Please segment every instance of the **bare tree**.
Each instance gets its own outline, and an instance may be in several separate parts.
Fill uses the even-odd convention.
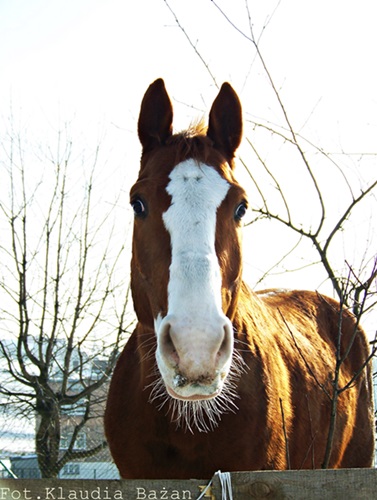
[[[87,160],[75,152],[67,130],[58,131],[56,152],[50,149],[31,154],[32,146],[12,129],[2,143],[2,194],[0,208],[4,225],[0,249],[2,267],[0,282],[2,296],[0,308],[1,321],[0,360],[2,364],[2,378],[0,382],[1,405],[8,409],[8,413],[25,418],[32,416],[36,419],[35,447],[42,477],[55,477],[67,462],[94,455],[106,446],[102,432],[94,444],[83,449],[79,444],[80,437],[93,419],[102,417],[107,383],[132,320],[127,308],[129,295],[127,273],[120,272],[127,226],[115,221],[118,194],[107,205],[100,195],[104,186],[97,185],[100,149],[99,145]]]
[[[362,318],[377,305],[377,255],[373,244],[360,240],[361,255],[358,262],[340,258],[338,249],[342,236],[350,230],[350,220],[360,214],[361,209],[369,206],[370,215],[376,210],[377,178],[374,170],[366,181],[357,175],[357,169],[348,169],[338,162],[339,158],[349,160],[349,154],[342,152],[333,154],[314,144],[295,129],[280,91],[264,58],[260,45],[260,41],[274,14],[269,17],[258,36],[255,35],[249,2],[245,0],[245,15],[248,31],[239,27],[231,18],[231,10],[225,11],[215,0],[210,0],[216,15],[221,15],[243,40],[247,40],[253,50],[250,66],[257,64],[265,76],[276,108],[276,116],[281,116],[281,123],[277,125],[265,120],[252,118],[252,114],[245,110],[246,121],[248,125],[245,140],[246,146],[240,159],[251,183],[254,219],[249,225],[267,221],[274,221],[284,229],[287,239],[293,242],[291,248],[279,257],[275,267],[283,267],[282,263],[292,254],[297,256],[310,250],[313,260],[305,265],[320,267],[339,302],[338,346],[335,354],[331,393],[327,393],[331,407],[331,419],[328,430],[328,444],[323,463],[324,468],[328,467],[337,415],[337,403],[339,396],[353,384],[364,369],[371,373],[370,361],[376,351],[376,337],[371,341],[372,347],[370,357],[355,375],[341,387],[339,380],[340,367],[347,357],[358,334]],[[284,149],[295,166],[296,184],[298,189],[292,190],[292,178],[287,183],[287,172],[278,165],[272,163],[265,151],[263,140],[257,141],[263,136],[272,138],[274,145],[280,152]],[[192,38],[168,1],[164,0],[178,27],[201,62],[212,83],[218,88],[215,73],[198,47],[198,41]],[[354,334],[345,352],[340,351],[342,313],[346,309],[352,310],[356,319]],[[304,191],[306,199],[312,208],[310,217],[305,218],[295,198]],[[259,286],[273,270],[274,265],[263,274],[258,282]],[[358,154],[359,164],[368,160],[370,155]],[[333,208],[333,198],[340,202],[336,212]]]

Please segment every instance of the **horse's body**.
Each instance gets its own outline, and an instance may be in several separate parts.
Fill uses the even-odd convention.
[[[335,430],[329,467],[367,467],[371,465],[374,446],[370,366],[363,367],[368,357],[368,345],[364,332],[355,325],[355,318],[335,301],[313,292],[281,291],[252,292],[242,280],[241,220],[247,204],[246,195],[233,176],[234,154],[241,140],[242,123],[240,102],[230,85],[224,84],[211,109],[207,134],[195,132],[172,135],[172,108],[162,80],[156,80],[144,95],[139,120],[139,135],[143,148],[139,178],[131,190],[131,200],[135,213],[131,285],[138,323],[119,360],[112,379],[105,418],[106,434],[114,460],[123,478],[209,478],[217,471],[320,468],[324,460],[330,421],[332,391],[338,341],[341,356],[351,347],[340,368],[338,386],[343,387],[361,370],[349,388],[341,393],[337,402]]]

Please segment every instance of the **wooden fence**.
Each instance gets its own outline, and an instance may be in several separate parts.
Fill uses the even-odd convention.
[[[316,499],[327,500],[371,500],[377,497],[377,469],[344,469],[342,470],[321,470],[241,472],[215,475],[211,481],[201,480],[120,480],[50,480],[4,479],[0,480],[0,500],[165,500],[195,500],[199,498],[215,500],[229,499],[240,500],[262,499],[273,500],[281,499],[304,500]]]

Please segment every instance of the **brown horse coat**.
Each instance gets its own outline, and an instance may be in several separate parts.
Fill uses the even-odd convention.
[[[367,339],[352,315],[333,300],[314,292],[273,290],[253,293],[242,280],[241,219],[247,204],[246,194],[234,178],[234,154],[241,140],[242,128],[241,107],[237,96],[229,84],[224,84],[211,109],[207,133],[193,131],[172,135],[172,108],[162,80],[157,80],[147,89],[141,108],[138,130],[143,149],[139,178],[131,190],[131,201],[135,212],[131,285],[138,323],[117,364],[110,387],[105,418],[106,434],[114,460],[123,478],[209,478],[217,471],[320,468],[325,457],[333,394],[333,384],[337,354],[344,359],[340,366],[338,387],[351,386],[339,394],[336,409],[336,422],[329,464],[333,467],[371,467],[374,446],[371,375]]]

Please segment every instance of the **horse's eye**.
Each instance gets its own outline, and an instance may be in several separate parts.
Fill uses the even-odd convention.
[[[235,211],[234,217],[236,221],[240,221],[244,216],[246,214],[247,208],[247,203],[244,201],[237,206],[237,207]]]
[[[135,216],[140,217],[145,217],[147,212],[146,211],[146,207],[142,200],[139,198],[137,198],[130,202],[133,209]]]

